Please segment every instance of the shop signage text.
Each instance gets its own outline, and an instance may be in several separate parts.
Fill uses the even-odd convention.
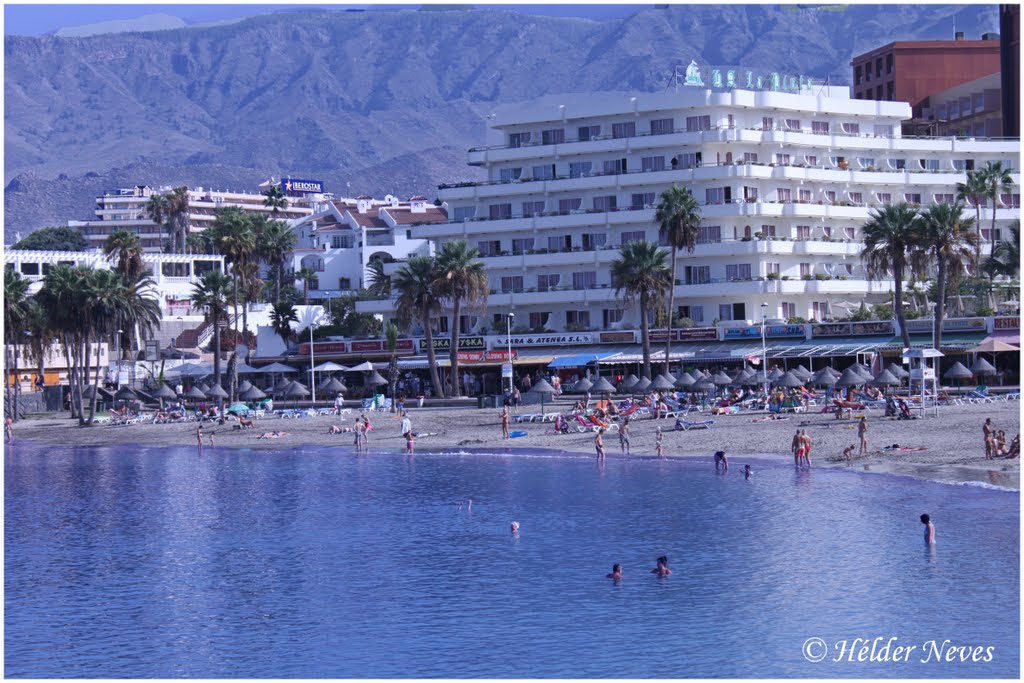
[[[771,325],[765,326],[764,335],[768,338],[793,337],[805,337],[804,326],[797,324],[795,325]],[[761,326],[746,326],[742,327],[733,327],[725,328],[724,333],[724,339],[741,339],[760,338],[762,334],[762,330]]]
[[[896,333],[893,323],[889,321],[864,321],[860,322],[832,323],[820,323],[812,326],[812,337],[822,337],[854,336],[863,335],[892,335]]]
[[[603,332],[599,334],[600,343],[633,343],[635,340],[635,333],[632,331],[627,331],[623,332]]]
[[[315,342],[313,346],[313,351],[317,354],[341,354],[346,353],[347,345],[345,342]],[[300,344],[298,354],[306,356],[310,355],[310,345],[308,342]]]
[[[1020,316],[1005,316],[1003,317],[998,317],[994,318],[994,329],[1011,330],[1020,329]]]
[[[485,349],[485,341],[483,337],[460,337],[458,343],[458,349]],[[442,350],[447,351],[451,349],[451,337],[433,338],[433,344],[434,350]],[[424,352],[427,348],[427,344],[425,339],[419,339],[419,349]]]

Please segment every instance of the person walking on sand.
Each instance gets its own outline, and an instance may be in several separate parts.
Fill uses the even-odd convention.
[[[606,578],[613,579],[616,583],[622,579],[622,569],[620,563],[615,563],[612,568],[612,572],[606,575]]]
[[[619,437],[621,452],[627,456],[631,456],[630,449],[629,419],[624,421],[619,430]]]
[[[8,414],[5,418],[5,438],[8,443],[12,442],[13,438],[13,433],[12,428],[13,420]]]
[[[594,438],[595,449],[598,463],[603,463],[605,458],[605,454],[603,440],[604,428],[599,428]]]
[[[858,433],[860,444],[859,454],[862,455],[866,454],[868,449],[867,438],[867,433],[869,429],[869,426],[866,419],[866,416],[862,416],[858,425]]]
[[[402,414],[400,430],[401,435],[407,439],[411,436],[412,430],[411,420],[409,417],[407,412]]]
[[[933,524],[930,520],[930,516],[927,514],[922,514],[920,518],[921,523],[924,525],[924,541],[926,545],[931,545],[935,544],[935,528]]]
[[[656,447],[657,455],[658,459],[664,459],[663,452],[664,433],[660,427],[657,427],[656,432]]]
[[[985,446],[986,459],[992,460],[995,454],[994,441],[995,428],[991,418],[987,418],[983,426],[983,431]]]
[[[507,407],[504,407],[500,414],[503,439],[510,439],[509,426],[509,411]]]

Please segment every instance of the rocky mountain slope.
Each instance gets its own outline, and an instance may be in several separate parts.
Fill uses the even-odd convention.
[[[541,17],[494,9],[355,13],[323,10],[264,15],[229,25],[73,38],[8,36],[5,40],[6,145],[5,240],[42,226],[90,217],[97,192],[138,183],[199,185],[221,189],[253,189],[270,175],[322,178],[330,191],[435,195],[437,183],[478,177],[478,171],[465,166],[465,149],[483,141],[485,116],[495,104],[527,100],[546,94],[611,90],[662,91],[677,64],[744,65],[848,83],[851,56],[893,40],[949,37],[955,10],[958,29],[973,37],[998,28],[996,6],[809,6],[675,5],[612,21]]]

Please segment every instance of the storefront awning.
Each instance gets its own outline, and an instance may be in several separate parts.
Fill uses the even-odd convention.
[[[964,351],[977,345],[988,336],[986,332],[971,332],[949,333],[944,332],[942,337],[941,348],[956,351]],[[911,335],[911,348],[931,348],[933,344],[933,335]],[[879,350],[892,351],[902,351],[903,347],[902,337],[896,337],[892,338],[885,343],[879,346]]]
[[[555,368],[582,368],[593,362],[598,362],[606,358],[616,355],[615,353],[586,353],[560,357],[556,358],[550,362],[548,367]]]

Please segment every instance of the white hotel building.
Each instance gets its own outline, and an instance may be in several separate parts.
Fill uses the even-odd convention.
[[[721,91],[683,87],[678,92],[557,96],[497,110],[490,119],[488,145],[469,150],[469,164],[485,168],[489,179],[439,188],[449,221],[412,228],[412,237],[431,239],[439,249],[445,242],[464,239],[481,251],[491,288],[486,317],[462,319],[465,333],[494,328],[506,313],[515,312],[516,326],[539,330],[637,329],[639,315],[635,306],[625,307],[611,285],[610,265],[625,242],[642,239],[658,242],[655,206],[662,191],[674,183],[689,188],[701,204],[703,219],[699,244],[693,254],[680,253],[675,294],[679,314],[702,326],[727,321],[759,321],[761,303],[768,303],[768,319],[843,317],[854,306],[890,301],[892,282],[869,282],[861,261],[861,229],[872,207],[902,201],[921,206],[954,200],[956,182],[965,180],[965,171],[996,160],[1013,169],[1014,184],[1019,185],[1019,140],[902,137],[900,124],[912,115],[908,103],[850,100],[846,88],[817,88],[798,94],[739,90]],[[1017,188],[996,203],[996,235],[990,234],[991,207],[982,211],[985,252],[1020,212]],[[390,314],[391,302],[363,302],[359,310]]]

